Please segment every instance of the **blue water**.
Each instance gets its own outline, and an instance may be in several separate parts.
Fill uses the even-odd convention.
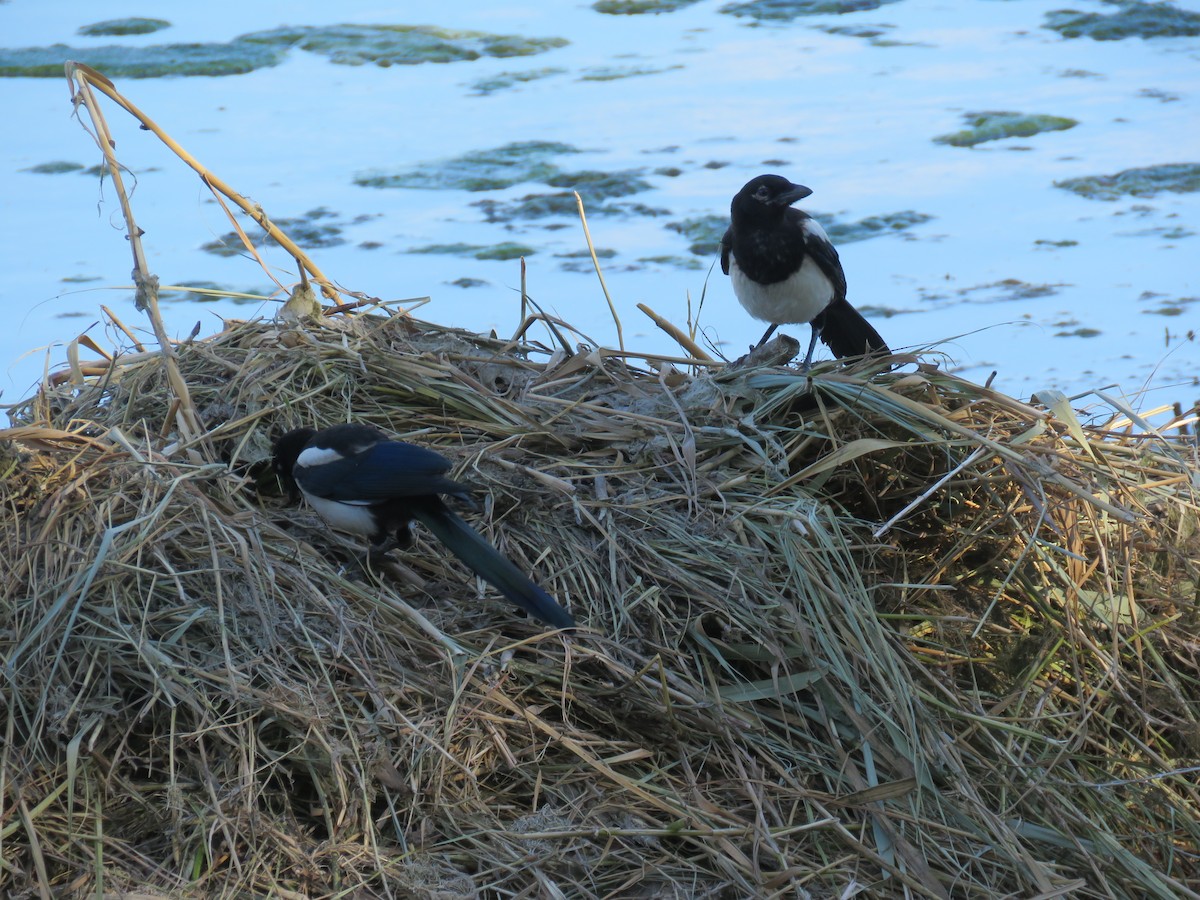
[[[804,208],[848,221],[909,210],[934,217],[910,230],[841,246],[852,302],[872,308],[871,319],[893,348],[939,346],[945,365],[1022,397],[1047,386],[1074,393],[1112,384],[1140,407],[1197,398],[1200,347],[1185,335],[1198,327],[1200,194],[1186,193],[1100,202],[1053,187],[1053,181],[1166,163],[1200,162],[1200,38],[1066,40],[1040,25],[1063,0],[907,0],[872,11],[755,27],[706,2],[663,16],[604,16],[583,3],[458,1],[452,4],[343,2],[169,4],[170,30],[132,38],[79,38],[80,25],[148,11],[127,3],[15,0],[0,4],[0,43],[8,47],[216,41],[275,26],[356,23],[423,24],[569,39],[570,46],[532,57],[384,68],[343,66],[298,50],[277,67],[230,77],[118,79],[118,88],[209,168],[280,219],[325,206],[347,224],[345,245],[311,251],[317,264],[343,287],[389,300],[430,296],[419,317],[507,336],[519,323],[519,263],[405,252],[431,243],[528,243],[529,292],[537,301],[601,343],[616,346],[615,328],[595,273],[564,271],[565,255],[586,249],[577,220],[489,224],[473,202],[551,190],[533,183],[493,192],[368,189],[352,183],[357,173],[396,170],[520,140],[560,140],[587,151],[562,162],[569,170],[643,168],[654,189],[626,199],[671,211],[663,217],[590,218],[595,246],[616,251],[604,268],[630,350],[680,353],[635,307],[641,301],[683,327],[703,296],[701,332],[728,356],[739,356],[763,329],[740,309],[721,270],[636,262],[654,255],[688,257],[688,242],[665,223],[727,211],[731,194],[756,173],[775,170],[814,189]],[[83,332],[103,346],[128,343],[104,323],[102,303],[132,327],[148,328],[130,301],[131,257],[111,184],[80,174],[42,175],[21,170],[56,159],[96,165],[100,151],[72,115],[65,79],[0,78],[0,101],[10,127],[0,145],[0,243],[5,249],[0,298],[8,326],[0,334],[0,386],[5,404],[29,393],[45,366],[62,363],[66,344]],[[195,175],[115,105],[105,104],[121,161],[138,175],[133,204],[155,274],[166,284],[205,280],[236,289],[271,290],[270,281],[251,258],[218,258],[198,248],[231,228]],[[1074,129],[960,148],[935,144],[932,137],[961,129],[963,113],[985,109],[1045,113],[1080,120]],[[168,325],[177,336],[218,331],[221,317],[273,316],[277,303],[239,304],[167,304]],[[549,67],[566,71],[481,97],[471,86],[484,77]],[[821,27],[885,25],[893,47],[823,31]],[[661,71],[606,82],[580,78],[605,66]],[[284,285],[295,281],[292,260],[277,250],[266,255]],[[1053,287],[1028,298],[1003,283]],[[1113,6],[1080,0],[1072,8],[1109,13]],[[464,276],[487,282],[468,289],[451,284]],[[682,170],[676,178],[652,174],[667,165]],[[804,341],[807,327],[787,329]]]

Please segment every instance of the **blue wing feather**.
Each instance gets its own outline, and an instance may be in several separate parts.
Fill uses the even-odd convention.
[[[465,494],[470,491],[467,487],[444,476],[451,467],[450,461],[434,451],[414,445],[393,441],[383,441],[361,452],[340,460],[323,462],[313,467],[297,467],[294,474],[299,486],[310,495],[340,502],[380,503],[396,499],[443,494]]]

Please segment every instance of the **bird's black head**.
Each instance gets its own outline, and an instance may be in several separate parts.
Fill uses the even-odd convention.
[[[734,218],[748,217],[760,219],[780,217],[790,205],[812,194],[812,190],[808,187],[796,184],[781,176],[772,174],[765,174],[756,177],[745,184],[732,200],[731,211]]]
[[[277,438],[274,444],[272,458],[272,467],[279,477],[291,486],[292,473],[298,459],[304,448],[316,433],[315,429],[305,427],[290,431]]]

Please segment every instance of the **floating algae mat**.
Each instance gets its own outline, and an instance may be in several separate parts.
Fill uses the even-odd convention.
[[[59,43],[44,47],[0,48],[0,77],[61,77],[66,60],[80,60],[113,76],[148,78],[176,75],[234,76],[281,63],[292,47],[326,56],[331,62],[348,65],[372,64],[382,66],[471,61],[486,57],[508,58],[534,55],[566,45],[564,38],[539,38],[446,29],[423,25],[382,25],[303,26],[251,33],[223,42],[152,45],[119,44],[90,47],[73,47]],[[88,34],[124,35],[150,32],[157,28],[122,29],[119,21],[99,23]],[[164,20],[132,19],[125,23],[152,23]]]
[[[115,354],[86,336],[0,433],[0,675],[4,680],[4,740],[0,744],[0,894],[18,896],[124,892],[193,898],[253,895],[391,897],[560,896],[1043,896],[1182,897],[1200,880],[1200,819],[1195,781],[1200,590],[1200,484],[1192,409],[1153,431],[1133,410],[1085,426],[1062,395],[1045,392],[1032,407],[906,356],[798,370],[651,357],[574,342],[568,323],[547,320],[554,343],[508,338],[449,330],[361,298],[340,308],[303,304],[301,286],[275,321],[229,322],[219,334],[148,349],[110,313],[134,346]],[[462,513],[576,617],[580,628],[565,635],[520,618],[428,538],[371,563],[360,541],[327,530],[312,510],[293,505],[268,465],[273,438],[287,428],[363,421],[443,453],[478,501]],[[332,282],[265,216],[259,223],[322,285]],[[139,269],[142,298],[157,329],[152,277]],[[96,139],[113,156],[101,118]]]
[[[1014,137],[1031,137],[1047,131],[1067,130],[1077,125],[1077,121],[1069,118],[1042,114],[1026,114],[1004,111],[966,113],[963,117],[968,127],[960,131],[935,137],[933,142],[962,147],[970,147],[982,143]]]

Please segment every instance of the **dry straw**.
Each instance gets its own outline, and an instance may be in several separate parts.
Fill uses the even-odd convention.
[[[918,363],[819,367],[811,378],[785,368],[680,372],[667,361],[583,347],[576,353],[464,333],[380,310],[233,324],[204,340],[77,365],[12,410],[13,428],[0,432],[0,658],[4,701],[0,775],[0,892],[10,896],[555,897],[1194,897],[1200,879],[1197,755],[1198,462],[1187,416],[1155,431],[1139,420],[1083,426],[1065,404],[1038,409]],[[354,540],[327,532],[309,510],[291,508],[263,464],[280,429],[354,419],[439,449],[482,493],[476,524],[579,618],[580,633],[563,637],[519,618],[430,541],[373,571]],[[189,437],[179,421],[181,383],[200,431]]]

